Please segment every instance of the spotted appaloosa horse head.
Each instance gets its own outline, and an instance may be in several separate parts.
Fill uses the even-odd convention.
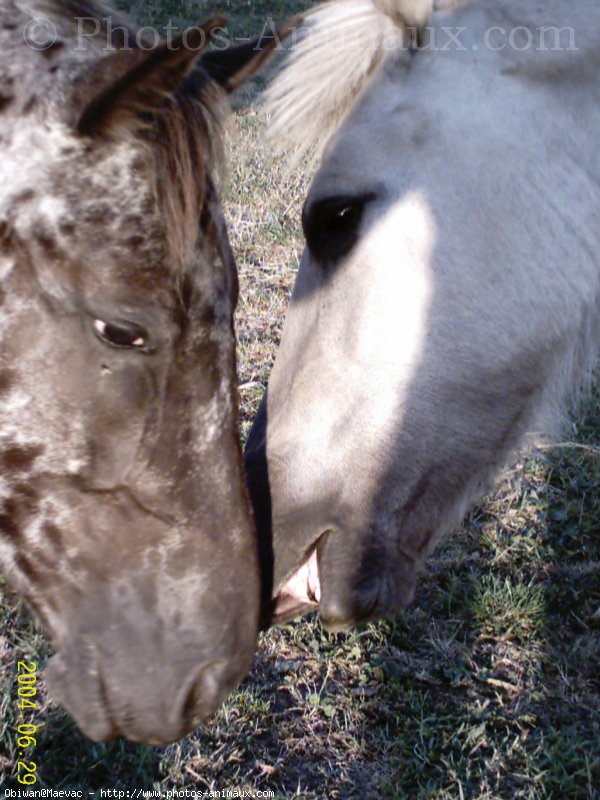
[[[237,297],[237,277],[213,180],[218,137],[218,87],[233,88],[266,54],[249,48],[209,55],[198,63],[199,51],[220,20],[189,33],[187,43],[148,49],[136,30],[112,19],[112,34],[103,9],[90,3],[3,0],[0,13],[0,566],[44,621],[58,652],[48,670],[51,693],[65,704],[86,734],[98,740],[123,735],[135,741],[167,742],[183,735],[215,708],[246,672],[256,643],[259,591],[252,518],[243,481],[237,423],[237,392],[232,316]],[[54,41],[39,43],[40,16]],[[77,41],[79,19],[85,19],[85,38]]]

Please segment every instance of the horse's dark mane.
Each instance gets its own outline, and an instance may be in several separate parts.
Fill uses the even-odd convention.
[[[196,245],[200,213],[203,206],[206,182],[210,174],[219,168],[222,160],[221,93],[209,80],[184,81],[177,90],[161,99],[160,104],[149,114],[147,108],[131,109],[130,122],[116,134],[139,140],[153,156],[157,199],[164,217],[172,251],[178,262],[183,263]],[[69,69],[90,60],[90,50],[95,58],[109,57],[111,51],[127,48],[140,50],[139,43],[145,49],[153,45],[147,38],[139,38],[139,28],[123,15],[94,0],[0,0],[0,116],[3,111],[3,90],[12,87],[13,94],[30,95],[20,98],[16,106],[21,114],[23,108],[47,103],[39,76],[46,76],[52,65],[60,64],[67,75]],[[38,52],[24,44],[23,30],[28,21],[37,16],[48,18],[56,27],[58,38],[53,48]],[[75,50],[79,25],[85,18],[99,20],[101,26],[97,32],[95,23],[86,27],[85,52]]]

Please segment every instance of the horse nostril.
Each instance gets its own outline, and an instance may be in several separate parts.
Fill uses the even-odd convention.
[[[190,687],[185,694],[180,716],[181,724],[185,726],[187,732],[199,724],[215,711],[238,682],[239,674],[227,660],[220,660],[204,665],[196,675]]]

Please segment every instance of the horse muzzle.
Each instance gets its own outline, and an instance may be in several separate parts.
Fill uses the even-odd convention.
[[[148,645],[141,649],[137,647],[141,640],[137,630],[128,638],[125,634],[120,647],[106,647],[106,641],[96,635],[83,636],[68,649],[55,656],[50,662],[45,672],[51,696],[69,711],[85,735],[98,742],[123,737],[132,742],[166,746],[191,732],[218,708],[247,672],[254,654],[251,647],[234,653],[211,648],[197,649],[178,646],[166,649],[158,643],[158,637],[146,636]],[[126,653],[118,658],[107,655],[107,651]]]
[[[358,625],[396,613],[409,604],[414,594],[417,570],[416,563],[405,555],[393,557],[369,540],[352,542],[352,537],[343,531],[331,530],[321,536],[306,559],[275,591],[267,616],[268,624],[273,625],[281,624],[317,608],[324,628],[332,632],[348,630]]]

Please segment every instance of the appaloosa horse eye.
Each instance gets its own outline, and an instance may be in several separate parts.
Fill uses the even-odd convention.
[[[111,346],[116,347],[130,349],[139,349],[147,352],[149,348],[148,346],[149,334],[142,326],[129,322],[110,323],[96,318],[93,323],[93,328],[96,335],[102,342]]]

